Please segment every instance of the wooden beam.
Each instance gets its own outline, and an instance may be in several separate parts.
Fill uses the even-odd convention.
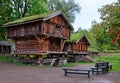
[[[60,47],[61,45],[60,50],[61,51],[63,51],[63,49],[65,45],[65,40],[63,40],[61,39]]]

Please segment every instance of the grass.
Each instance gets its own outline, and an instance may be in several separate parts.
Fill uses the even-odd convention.
[[[24,64],[16,62],[13,61],[14,56],[12,55],[3,55],[5,56],[0,56],[0,61],[9,63],[18,65],[23,66],[37,67],[42,68],[49,68],[52,67],[48,64],[42,66],[38,66],[29,64]],[[71,62],[72,63],[68,63],[64,65],[64,64],[59,65],[59,67],[67,67],[65,66],[70,67],[77,65],[79,63],[75,63]]]
[[[5,62],[12,64],[17,64],[15,65],[23,66],[36,67],[48,68],[52,67],[48,65],[41,66],[39,66],[28,64],[19,63],[14,61],[13,62],[14,56],[12,55],[0,55],[0,61]]]
[[[112,55],[108,56],[101,56],[93,58],[98,62],[102,62],[105,61],[110,63],[111,65],[112,63],[112,71],[110,72],[120,72],[120,55]]]
[[[112,63],[112,68],[113,68],[111,72],[120,72],[120,55],[111,55],[107,56],[103,56],[95,57],[93,58],[98,62],[106,62],[104,61],[109,62],[110,62],[111,65]],[[24,66],[26,66],[37,67],[35,65],[27,64],[18,63],[13,61],[14,56],[12,55],[6,55],[4,56],[0,56],[0,61],[7,62],[13,64]],[[73,63],[68,63],[64,65],[63,64],[59,66],[62,67],[67,67],[65,66],[69,67],[72,67],[79,64],[94,64],[91,62],[77,62],[79,63],[71,62]],[[39,66],[41,69],[41,67],[44,68],[49,68],[52,66],[48,65],[43,65],[45,66]]]
[[[12,55],[0,55],[0,61],[11,63],[13,63],[13,60],[14,56]]]
[[[53,13],[58,12],[56,11],[52,12],[50,12],[43,14],[36,15],[20,18],[22,19],[18,19],[14,21],[6,23],[5,25],[4,23],[4,26],[9,25],[20,23],[21,23],[34,20],[41,19],[42,19],[47,16]]]
[[[66,42],[70,43],[71,42],[75,42],[79,40],[83,35],[82,33],[72,33],[69,41],[68,39]]]
[[[23,66],[27,66],[36,67],[36,65],[26,64],[18,63],[13,61],[14,56],[12,55],[3,55],[5,56],[0,56],[0,61],[9,63],[18,65]],[[58,66],[61,67],[72,67],[79,64],[90,64],[90,62],[78,62],[80,63],[74,62],[70,62],[66,64],[62,64]],[[51,66],[47,64],[43,66],[39,66],[39,67],[46,68],[50,68]]]

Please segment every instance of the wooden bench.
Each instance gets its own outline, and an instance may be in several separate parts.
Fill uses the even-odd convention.
[[[108,73],[111,68],[112,70],[112,65],[109,64],[109,62],[99,62],[95,63],[95,65],[92,69],[91,67],[92,71],[92,73],[93,75],[95,71],[97,74],[97,75],[101,73],[106,74],[104,73]]]
[[[67,76],[67,74],[80,74],[87,75],[89,79],[90,75],[90,71],[92,70],[86,70],[74,69],[61,69],[64,70],[65,74],[63,75]]]

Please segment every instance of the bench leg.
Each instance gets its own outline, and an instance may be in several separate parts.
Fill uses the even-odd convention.
[[[109,71],[112,70],[112,65],[109,65]]]
[[[94,69],[92,69],[92,74],[94,74]]]
[[[90,71],[88,71],[88,79],[90,76]]]
[[[99,73],[99,69],[97,67],[97,76]]]
[[[65,72],[64,76],[67,76],[67,70],[65,70]]]

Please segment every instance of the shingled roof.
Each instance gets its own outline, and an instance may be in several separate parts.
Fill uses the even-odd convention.
[[[51,12],[44,14],[36,15],[20,18],[22,19],[18,19],[14,21],[6,23],[5,25],[4,23],[4,27],[7,27],[19,25],[29,23],[39,21],[45,21],[59,15],[62,15],[64,19],[69,25],[71,30],[74,30],[73,26],[69,23],[63,14],[63,12],[62,11],[59,11],[55,12]]]

